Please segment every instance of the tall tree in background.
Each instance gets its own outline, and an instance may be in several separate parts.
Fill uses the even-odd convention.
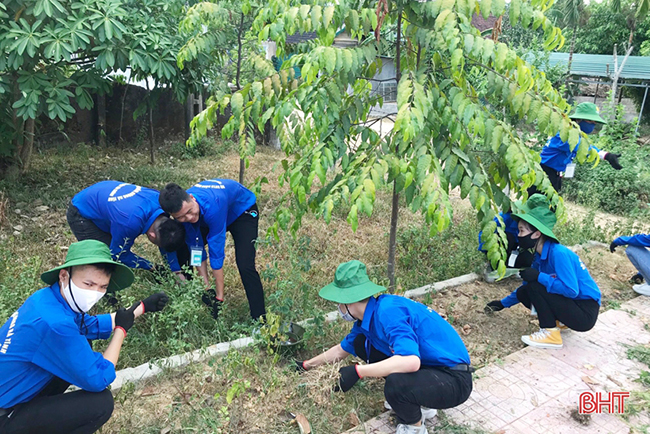
[[[199,2],[189,9],[179,27],[187,40],[178,53],[178,64],[182,69],[188,61],[198,62],[207,70],[206,74],[212,91],[218,98],[239,90],[256,78],[268,76],[273,71],[272,64],[264,61],[257,36],[250,33],[253,21],[263,2],[254,0],[233,1],[227,0],[215,2]],[[256,144],[254,138],[242,133],[239,138],[244,141],[240,149],[240,161],[239,182],[244,184],[244,176],[249,156],[254,154]]]
[[[269,0],[258,14],[253,26],[262,41],[269,38],[278,44],[278,57],[282,55],[287,34],[312,31],[318,35],[311,49],[288,59],[279,73],[247,84],[233,94],[211,100],[205,110],[194,119],[189,145],[201,139],[221,111],[230,108],[232,115],[222,134],[252,134],[251,125],[261,129],[269,118],[277,129],[287,158],[282,163],[281,185],[288,184],[288,191],[275,211],[276,220],[270,231],[285,229],[298,230],[305,212],[320,213],[329,224],[334,209],[347,214],[347,220],[355,231],[361,214],[372,215],[377,188],[392,188],[413,212],[421,211],[432,236],[448,227],[453,216],[449,192],[458,187],[462,198],[469,198],[480,222],[490,261],[503,274],[506,238],[493,220],[499,210],[510,207],[510,197],[503,192],[507,188],[517,196],[525,197],[527,188],[534,184],[549,197],[560,218],[564,213],[563,203],[540,168],[538,158],[523,141],[508,119],[524,119],[541,133],[551,135],[558,133],[574,147],[578,146],[578,161],[597,158],[594,152],[588,152],[589,139],[568,116],[570,107],[541,72],[524,62],[508,45],[483,38],[470,21],[475,13],[500,17],[506,8],[504,0],[437,0],[425,2],[372,0],[331,2],[314,0],[298,6],[289,0]],[[379,119],[371,117],[371,109],[383,101],[370,84],[382,62],[381,56],[397,44],[395,63],[402,77],[393,77],[397,83],[397,111],[393,130],[382,136],[372,127]],[[545,15],[553,1],[511,1],[509,11],[510,23],[543,30],[545,48],[552,49],[562,45],[564,38]],[[337,48],[332,46],[337,32],[343,28],[360,43],[355,47]],[[380,24],[400,26],[396,40],[386,41]],[[294,67],[301,68],[301,79],[293,78]]]

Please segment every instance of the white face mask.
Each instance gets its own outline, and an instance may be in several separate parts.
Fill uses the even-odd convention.
[[[81,313],[87,313],[104,295],[104,293],[98,291],[85,289],[78,287],[69,277],[69,284],[63,290],[64,297],[74,312]]]
[[[352,322],[356,321],[356,318],[352,316],[349,312],[349,308],[348,310],[346,305],[346,309],[348,311],[344,313],[341,309],[339,305],[338,308],[338,310],[340,317],[346,321]]]

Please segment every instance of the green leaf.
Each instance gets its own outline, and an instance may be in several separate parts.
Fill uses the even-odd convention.
[[[356,232],[358,225],[358,217],[357,213],[358,213],[357,205],[355,203],[351,208],[348,214],[347,218],[347,222],[350,224],[353,231]]]

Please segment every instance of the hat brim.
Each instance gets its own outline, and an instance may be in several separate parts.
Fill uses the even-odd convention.
[[[369,281],[362,284],[352,287],[341,288],[332,283],[322,288],[319,292],[319,296],[325,299],[336,303],[347,304],[353,303],[364,300],[380,292],[386,291],[386,288],[376,284],[371,281]]]
[[[549,228],[537,219],[529,214],[512,213],[512,217],[516,219],[520,219],[525,221],[531,225],[537,230],[547,237],[552,239],[559,243],[558,239],[550,228]]]
[[[111,278],[107,289],[110,292],[115,292],[126,288],[132,284],[134,280],[134,275],[131,269],[125,265],[121,263],[103,258],[89,257],[84,258],[68,262],[45,272],[41,276],[41,278],[46,284],[51,285],[58,281],[59,270],[75,266],[90,265],[104,263],[117,265],[111,276]]]
[[[588,120],[604,124],[608,123],[599,115],[597,114],[575,114],[570,116],[571,119],[576,120]]]

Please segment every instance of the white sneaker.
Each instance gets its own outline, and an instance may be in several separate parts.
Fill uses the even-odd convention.
[[[650,285],[647,283],[642,283],[644,284],[633,285],[633,290],[639,294],[641,295],[650,296]]]
[[[409,425],[403,424],[399,424],[396,430],[396,434],[428,434],[427,427],[423,424],[420,426]]]
[[[422,419],[424,423],[424,421],[432,419],[437,416],[437,411],[438,410],[425,407],[421,407]],[[390,404],[386,401],[384,401],[384,408],[390,411],[394,411],[393,410]]]

